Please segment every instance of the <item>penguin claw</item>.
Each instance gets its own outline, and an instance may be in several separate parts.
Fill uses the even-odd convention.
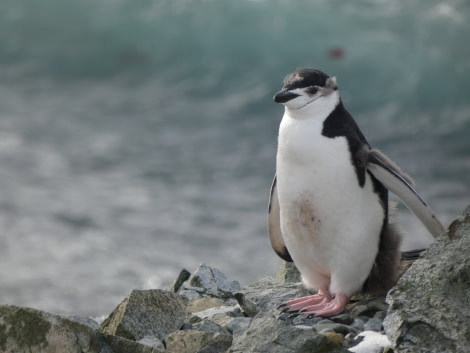
[[[292,313],[287,317],[290,318],[294,318],[300,316],[298,315],[302,315],[298,312],[294,312]]]
[[[280,310],[280,309],[285,307],[288,305],[286,303],[282,303],[275,309]]]
[[[282,308],[281,312],[284,313],[289,312],[290,308],[289,306],[286,306]]]

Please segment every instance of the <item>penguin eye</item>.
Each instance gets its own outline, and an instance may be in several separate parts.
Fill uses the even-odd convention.
[[[314,86],[311,86],[313,87],[309,87],[307,90],[307,93],[310,95],[315,95],[318,91],[318,87]]]

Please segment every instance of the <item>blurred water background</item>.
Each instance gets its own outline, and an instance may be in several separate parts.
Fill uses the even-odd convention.
[[[345,106],[353,114],[371,144],[385,152],[416,179],[417,188],[447,226],[470,201],[470,2],[426,0],[407,2],[385,0],[345,2],[337,0],[293,1],[205,0],[1,0],[0,5],[0,303],[29,306],[55,312],[94,315],[108,313],[134,288],[166,288],[184,267],[192,271],[203,261],[244,284],[275,273],[280,262],[267,241],[266,209],[270,184],[275,170],[276,134],[284,108],[271,102],[273,94],[281,88],[283,76],[301,66],[315,67],[337,77]],[[425,229],[401,206],[398,219],[408,237],[405,246],[412,247],[428,243]]]

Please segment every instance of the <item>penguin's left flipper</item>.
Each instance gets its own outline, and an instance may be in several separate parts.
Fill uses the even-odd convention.
[[[280,209],[276,186],[277,182],[277,177],[275,176],[272,184],[268,209],[268,229],[271,245],[276,254],[284,260],[289,262],[293,262],[293,261],[288,251],[282,236],[280,224]]]
[[[384,186],[400,198],[410,210],[413,213],[418,217],[423,224],[435,238],[445,231],[443,227],[432,210],[418,194],[413,187],[413,182],[409,176],[402,172],[400,168],[379,150],[375,149],[369,149],[367,155],[366,169],[372,173],[377,180],[381,182]]]

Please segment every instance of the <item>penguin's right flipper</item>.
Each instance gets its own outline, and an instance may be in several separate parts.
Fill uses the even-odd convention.
[[[379,181],[388,189],[400,198],[413,214],[417,216],[423,224],[435,238],[445,231],[435,214],[422,198],[418,194],[413,187],[411,178],[401,171],[399,167],[380,151],[375,149],[370,149],[367,154],[367,163],[366,167],[375,177]]]
[[[275,175],[272,185],[270,193],[270,199],[268,209],[268,229],[271,245],[276,254],[284,260],[289,262],[293,262],[293,261],[288,251],[281,233],[280,220],[280,209],[276,186],[277,178]]]

